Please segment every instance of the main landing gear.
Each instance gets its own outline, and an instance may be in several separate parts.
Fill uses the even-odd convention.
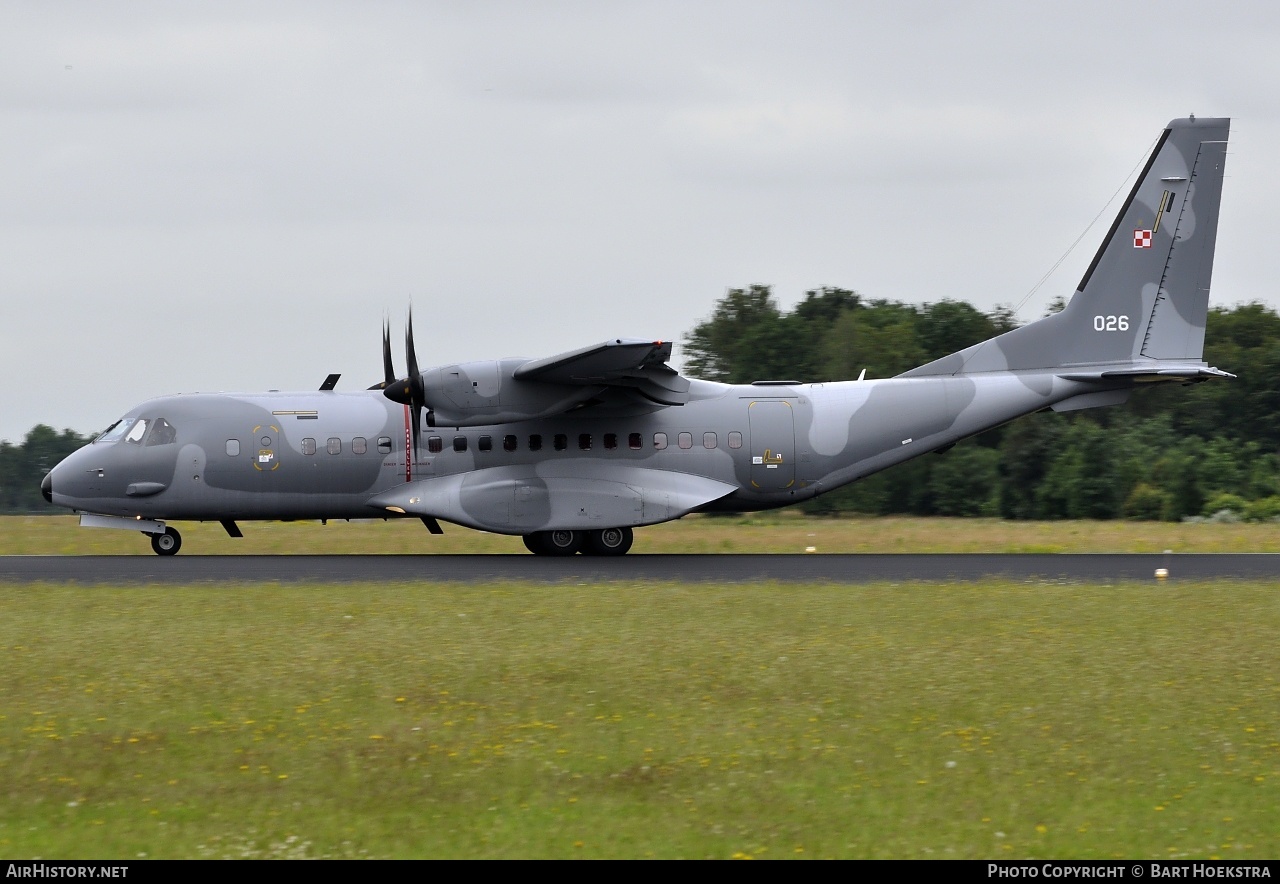
[[[163,556],[171,556],[176,554],[181,547],[182,542],[180,533],[172,527],[166,527],[163,533],[151,534],[151,543],[154,553]]]
[[[574,530],[562,530],[538,532],[522,536],[526,547],[536,555],[553,556],[568,556],[580,552],[586,555],[609,556],[621,556],[629,550],[633,542],[633,532],[631,528],[622,527],[588,531]]]

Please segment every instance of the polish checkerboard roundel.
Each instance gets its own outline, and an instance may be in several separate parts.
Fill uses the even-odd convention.
[[[1134,248],[1152,248],[1152,238],[1153,234],[1151,230],[1147,229],[1136,229],[1134,232]]]

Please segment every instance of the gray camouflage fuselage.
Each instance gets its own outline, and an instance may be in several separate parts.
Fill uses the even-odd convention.
[[[665,521],[696,511],[745,511],[789,505],[1043,408],[1066,410],[1121,403],[1138,383],[1189,382],[1224,375],[1201,361],[1228,126],[1227,120],[1177,120],[1169,125],[1066,310],[893,378],[814,384],[727,385],[681,378],[664,366],[670,347],[622,340],[543,360],[512,359],[428,369],[421,375],[435,425],[425,427],[415,456],[410,407],[380,390],[242,394],[193,394],[151,400],[126,414],[124,427],[146,421],[144,431],[88,445],[59,464],[46,481],[46,497],[80,512],[152,520],[330,519],[413,516],[507,534],[638,526]]]

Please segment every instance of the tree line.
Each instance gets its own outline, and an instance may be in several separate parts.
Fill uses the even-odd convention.
[[[1205,347],[1205,361],[1239,376],[1183,388],[1163,386],[1135,391],[1127,405],[1062,414],[1049,412],[1030,416],[971,438],[939,456],[926,455],[801,505],[809,512],[967,516],[982,515],[1014,519],[1111,518],[1180,520],[1189,517],[1276,519],[1280,510],[1280,315],[1265,305],[1254,303],[1209,311]],[[985,314],[966,302],[950,300],[916,306],[888,300],[868,300],[854,291],[830,287],[810,292],[790,312],[780,309],[767,285],[730,290],[684,338],[688,374],[731,383],[771,380],[823,382],[856,378],[864,368],[868,378],[887,378],[1017,327],[1012,311],[1002,307]],[[1049,311],[1063,308],[1061,299]]]
[[[48,426],[41,424],[29,431],[21,444],[14,445],[8,441],[0,441],[0,513],[19,513],[67,512],[46,503],[38,486],[45,474],[62,459],[89,441],[93,437],[80,435],[67,428],[60,433]]]
[[[1205,345],[1205,361],[1239,376],[1180,388],[1162,385],[1136,391],[1126,405],[1064,414],[1046,413],[1029,416],[961,443],[939,456],[925,455],[803,504],[808,512],[967,516],[982,515],[1015,519],[1114,518],[1178,520],[1189,517],[1280,519],[1280,315],[1265,305],[1254,303],[1209,311]],[[1017,327],[1013,312],[1004,307],[985,314],[965,302],[950,300],[921,305],[867,299],[851,289],[827,288],[811,291],[790,312],[780,309],[768,286],[730,290],[684,338],[687,375],[730,383],[764,380],[828,381],[892,376]],[[0,513],[57,512],[40,496],[39,481],[51,467],[91,438],[39,424],[18,445],[0,441]]]

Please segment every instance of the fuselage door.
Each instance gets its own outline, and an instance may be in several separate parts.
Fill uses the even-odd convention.
[[[259,472],[268,473],[276,471],[279,467],[279,439],[280,433],[279,428],[273,425],[260,425],[253,428],[251,447],[253,467]]]
[[[795,474],[794,410],[791,402],[784,400],[759,400],[749,403],[751,469],[750,473],[752,489],[766,492],[787,490],[794,486]]]

